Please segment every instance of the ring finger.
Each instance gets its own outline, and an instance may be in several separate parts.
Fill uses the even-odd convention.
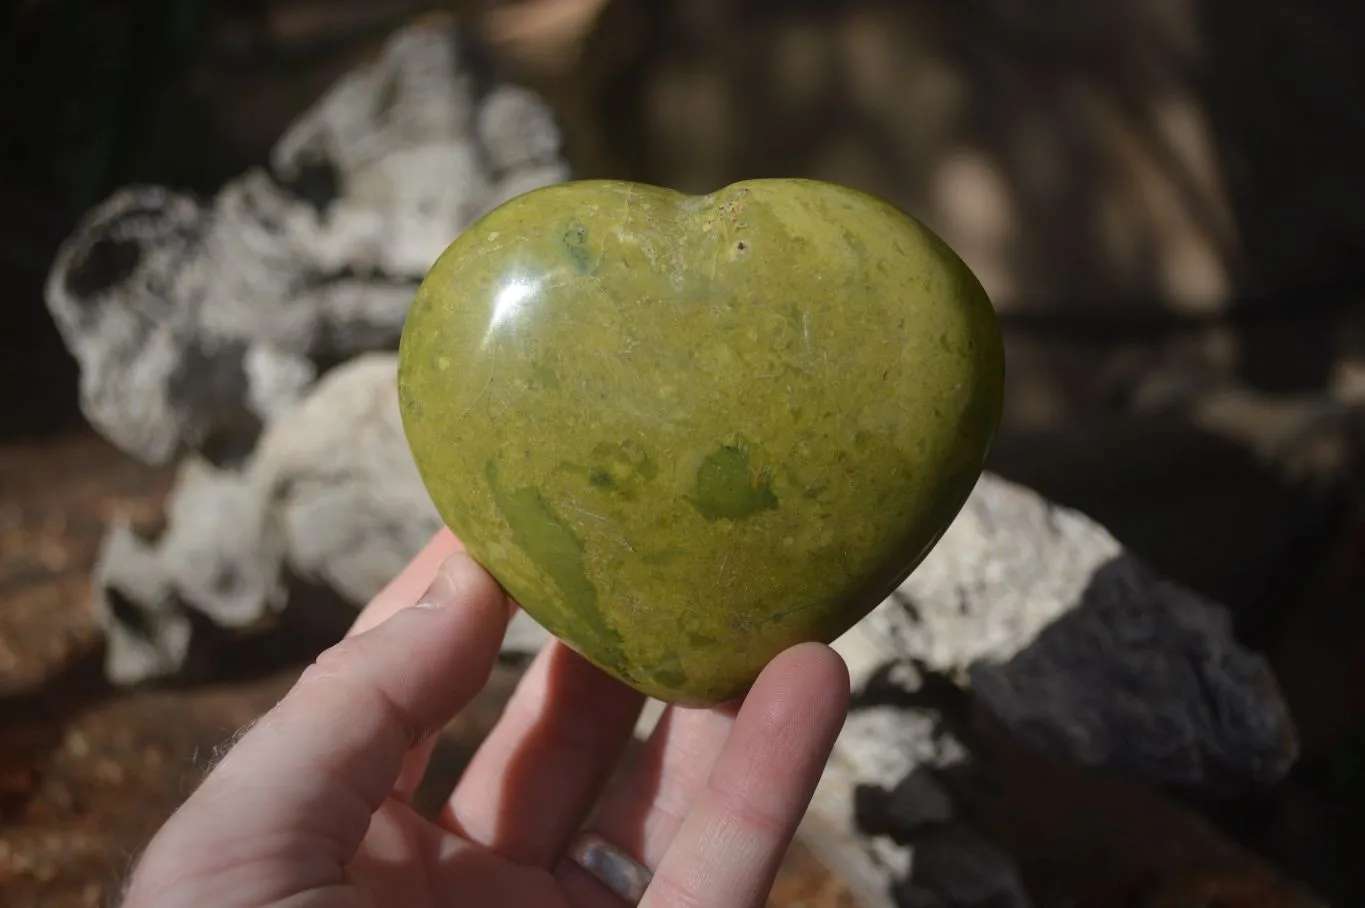
[[[709,709],[687,709],[673,706],[666,709],[622,780],[605,797],[585,828],[605,840],[650,871],[658,866],[701,789],[734,723],[734,709],[725,706]],[[607,888],[579,865],[567,859],[561,862],[556,872],[575,908],[619,908],[621,903]]]

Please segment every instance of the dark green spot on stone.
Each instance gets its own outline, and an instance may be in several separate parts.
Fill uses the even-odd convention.
[[[749,445],[742,443],[721,446],[706,456],[697,470],[694,506],[708,520],[724,519],[738,520],[766,510],[776,509],[779,503],[770,486],[770,477],[767,472],[751,469]]]
[[[577,222],[571,222],[563,233],[561,241],[566,253],[576,272],[580,274],[587,274],[591,267],[592,257],[587,244],[588,240],[588,232],[585,226]]]
[[[600,607],[597,589],[588,577],[585,568],[582,543],[570,527],[559,517],[536,488],[510,490],[500,485],[497,461],[491,460],[486,463],[485,475],[495,503],[510,529],[513,543],[550,577],[569,603],[573,612],[590,626],[601,648],[598,653],[606,653],[618,663],[623,661],[620,651],[620,635],[607,621]]]
[[[643,556],[642,560],[648,565],[660,567],[665,567],[678,562],[682,558],[684,554],[681,550],[675,548],[661,551]]]
[[[659,665],[654,667],[650,674],[651,679],[656,683],[671,690],[681,690],[685,688],[688,682],[688,675],[681,669],[680,661],[676,654],[671,654]]]
[[[687,635],[689,643],[694,647],[710,647],[718,645],[721,642],[714,637],[700,632],[688,630]]]
[[[530,386],[537,390],[559,391],[561,389],[557,374],[549,367],[543,364],[537,364],[532,368]]]
[[[635,500],[643,490],[644,485],[657,476],[658,466],[642,445],[629,440],[618,443],[599,443],[592,452],[592,461],[587,470],[588,481],[595,489],[612,494],[629,501]]]
[[[858,258],[863,258],[867,256],[868,252],[867,248],[864,243],[855,236],[851,231],[845,230],[843,234],[843,238],[845,242]]]

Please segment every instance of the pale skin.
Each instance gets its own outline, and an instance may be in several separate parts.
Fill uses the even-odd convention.
[[[124,908],[359,908],[372,906],[502,908],[619,908],[626,903],[562,855],[580,827],[602,835],[654,871],[654,882],[640,904],[654,908],[755,908],[763,904],[846,714],[850,680],[843,662],[829,647],[812,643],[790,648],[769,664],[742,703],[707,710],[669,709],[628,775],[610,789],[606,779],[629,741],[643,699],[555,641],[539,654],[433,823],[408,807],[438,731],[485,686],[513,607],[495,582],[444,530],[363,610],[347,639],[320,656],[279,704],[247,731],[148,845],[129,883]]]

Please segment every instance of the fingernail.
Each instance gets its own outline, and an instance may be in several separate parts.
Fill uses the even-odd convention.
[[[426,590],[412,607],[426,609],[442,608],[452,602],[457,593],[458,587],[452,575],[458,568],[456,561],[467,557],[459,553],[449,557],[441,564],[435,576]]]

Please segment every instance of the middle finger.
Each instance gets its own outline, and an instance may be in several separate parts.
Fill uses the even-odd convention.
[[[542,649],[518,685],[500,720],[476,753],[451,796],[441,818],[443,826],[518,863],[551,869],[592,805],[628,741],[645,698],[604,673],[555,639]]]

